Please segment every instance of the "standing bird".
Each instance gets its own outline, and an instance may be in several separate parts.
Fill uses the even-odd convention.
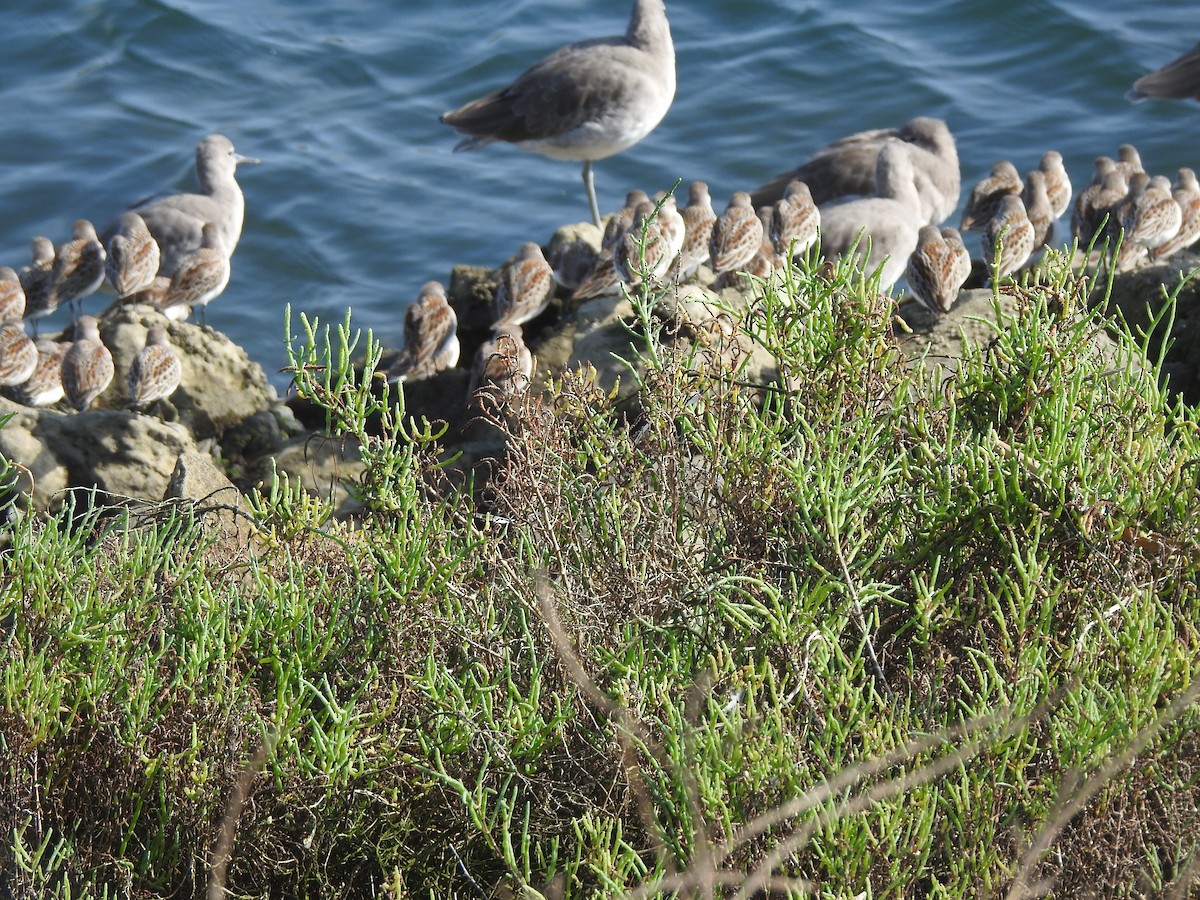
[[[15,388],[14,393],[17,402],[30,407],[42,407],[56,404],[65,397],[61,373],[63,359],[71,346],[70,342],[57,342],[47,339],[41,339],[36,342],[37,362],[32,374],[22,383]]]
[[[922,214],[920,200],[915,186],[912,160],[901,141],[891,141],[884,146],[877,158],[877,195],[828,205],[821,209],[821,254],[827,260],[836,260],[854,248],[858,256],[865,256],[865,271],[880,270],[880,290],[888,291],[903,274],[909,257],[917,244],[920,228],[926,221]]]
[[[16,272],[10,267],[0,267],[0,323],[20,321],[24,317],[26,305],[25,295],[19,278]]]
[[[161,326],[154,326],[148,330],[144,346],[134,358],[127,374],[127,384],[131,405],[136,409],[142,409],[156,400],[168,398],[181,385],[182,367],[178,354],[169,341],[166,329]]]
[[[0,323],[0,386],[15,386],[24,383],[34,372],[38,358],[38,351],[33,341],[26,335],[23,321]]]
[[[614,251],[613,266],[617,280],[632,288],[640,286],[645,275],[653,279],[661,278],[668,270],[675,257],[672,247],[655,211],[655,203],[648,201],[639,205],[632,225]]]
[[[799,179],[808,184],[815,203],[823,207],[835,199],[854,196],[865,197],[878,195],[876,180],[878,155],[889,141],[900,140],[909,152],[922,223],[939,223],[947,218],[958,205],[961,188],[961,176],[955,140],[944,120],[927,117],[915,117],[900,128],[868,130],[844,137],[819,150],[795,169],[782,173],[752,193],[752,202],[756,207],[777,203],[792,180]]]
[[[1048,151],[1040,158],[1039,167],[1045,178],[1047,196],[1055,219],[1061,218],[1069,207],[1072,195],[1072,185],[1064,164],[1062,154],[1056,151]]]
[[[761,250],[764,237],[763,223],[756,213],[749,194],[745,192],[736,192],[732,196],[724,212],[719,216],[714,224],[710,241],[710,260],[714,273],[718,275],[728,272],[734,272],[744,269]]]
[[[215,223],[206,223],[202,229],[202,241],[199,247],[181,259],[161,302],[160,310],[171,317],[171,310],[185,309],[189,311],[196,306],[200,306],[202,319],[206,305],[223,292],[229,281],[231,270],[229,257],[222,245],[218,228]]]
[[[1050,240],[1055,218],[1048,195],[1045,174],[1038,168],[1027,173],[1022,199],[1029,219],[1034,229],[1034,249],[1047,245]]]
[[[769,236],[776,254],[785,263],[795,257],[803,255],[817,241],[820,224],[820,212],[813,200],[810,190],[804,182],[797,179],[790,182],[780,200],[775,204]]]
[[[107,246],[108,251],[105,263],[105,274],[119,300],[140,292],[151,286],[157,274],[160,264],[160,250],[144,221],[136,212],[127,212],[117,219],[116,231],[109,239]]]
[[[540,315],[547,307],[554,295],[554,274],[539,245],[532,242],[525,242],[521,247],[516,256],[502,268],[494,299],[495,322],[522,325]]]
[[[460,355],[460,345],[457,333],[457,317],[447,298],[443,284],[437,281],[430,281],[423,286],[417,299],[409,305],[405,312],[403,346],[399,351],[380,361],[379,370],[385,373],[390,384],[427,377],[456,365]]]
[[[1130,180],[1130,193],[1121,209],[1120,224],[1125,233],[1125,243],[1152,251],[1164,244],[1176,235],[1182,222],[1182,210],[1172,195],[1170,181],[1162,175],[1150,178],[1144,173],[1138,173]]]
[[[601,224],[591,163],[623,151],[646,137],[663,119],[673,100],[676,87],[675,54],[663,0],[635,0],[625,35],[589,40],[567,45],[532,65],[509,85],[443,115],[440,120],[467,136],[454,149],[465,152],[501,140],[554,159],[584,161],[582,173],[594,224]]]
[[[951,228],[939,229],[932,225],[925,225],[920,229],[917,245],[908,259],[905,274],[911,292],[937,316],[948,313],[971,272],[970,256],[958,231]]]
[[[1128,180],[1134,175],[1145,171],[1139,152],[1132,144],[1122,144],[1118,149],[1118,153],[1116,161],[1116,166]]]
[[[1009,160],[999,160],[993,166],[989,175],[977,183],[972,189],[959,226],[962,231],[983,230],[999,208],[1002,197],[1008,194],[1019,194],[1022,189],[1022,181],[1016,168]]]
[[[57,307],[53,289],[53,270],[55,255],[55,247],[48,237],[39,236],[32,239],[31,250],[32,258],[30,264],[21,268],[18,273],[18,278],[25,296],[25,307],[24,318],[33,321],[35,335],[37,331],[37,320],[54,312]]]
[[[91,222],[81,218],[73,223],[71,240],[57,247],[51,276],[52,306],[57,307],[64,303],[77,304],[81,311],[82,300],[97,290],[104,280],[106,253]]]
[[[111,383],[115,370],[112,355],[100,338],[97,319],[91,316],[81,316],[77,324],[75,340],[63,358],[61,371],[62,383],[68,402],[79,411],[84,411]]]
[[[1169,99],[1200,99],[1200,44],[1197,45],[1159,69],[1138,79],[1126,96],[1131,102],[1138,103],[1150,97]]]
[[[171,277],[184,258],[202,246],[204,225],[209,223],[215,224],[220,246],[227,258],[232,255],[240,239],[245,213],[245,199],[235,177],[238,164],[256,164],[259,160],[237,154],[230,139],[214,133],[203,139],[196,148],[196,176],[199,193],[171,193],[152,197],[135,204],[131,211],[138,213],[160,248],[159,273]],[[101,239],[106,244],[120,227],[118,219],[108,224],[101,233]]]
[[[992,254],[985,260],[990,270],[994,265],[993,284],[1021,268],[1028,260],[1035,248],[1035,229],[1027,214],[1020,196],[1015,194],[1005,194],[996,213],[988,222],[984,232],[983,250]]]
[[[1193,169],[1184,167],[1179,169],[1172,195],[1181,210],[1181,223],[1175,236],[1157,247],[1151,253],[1152,257],[1157,258],[1167,257],[1178,251],[1192,246],[1200,237],[1200,184]]]
[[[691,275],[710,258],[710,246],[712,231],[717,218],[712,205],[708,184],[702,181],[695,181],[690,184],[688,203],[680,212],[684,222],[685,229],[684,240],[678,256],[678,265],[680,277],[685,278]]]
[[[1115,210],[1128,194],[1128,184],[1125,176],[1110,158],[1102,157],[1097,163],[1097,174],[1100,179],[1081,192],[1077,198],[1072,219],[1072,233],[1083,246],[1090,244],[1102,228],[1108,233],[1115,224]],[[1101,162],[1107,159],[1107,165]],[[1101,168],[1105,174],[1100,175]]]
[[[468,388],[468,401],[473,404],[479,403],[485,393],[496,406],[501,406],[528,390],[533,375],[533,357],[524,342],[521,327],[513,325],[505,325],[494,329],[492,336],[480,346],[475,358]]]

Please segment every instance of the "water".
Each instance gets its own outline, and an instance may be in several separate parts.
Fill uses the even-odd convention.
[[[249,210],[229,289],[209,307],[207,321],[246,347],[284,387],[284,305],[333,321],[352,307],[356,320],[394,345],[402,334],[403,309],[427,279],[445,279],[456,262],[497,266],[529,238],[544,243],[559,224],[588,218],[578,166],[495,145],[471,154],[451,154],[456,137],[437,115],[508,81],[539,56],[569,40],[623,31],[630,0],[454,0],[352,0],[336,4],[315,0],[109,0],[105,2],[12,0],[5,6],[6,52],[0,59],[0,100],[5,138],[0,144],[0,264],[23,265],[34,234],[64,241],[78,216],[104,223],[132,201],[157,190],[192,188],[193,147],[206,132],[220,131],[264,164],[239,172]],[[1107,0],[1056,0],[804,3],[797,0],[668,0],[678,59],[678,93],[669,116],[645,142],[595,167],[601,208],[614,209],[631,186],[657,191],[678,179],[707,179],[719,206],[733,190],[752,188],[832,139],[859,129],[896,125],[919,114],[945,117],[958,140],[965,192],[1003,156],[1025,171],[1049,148],[1062,152],[1075,184],[1090,178],[1092,159],[1126,141],[1136,143],[1148,168],[1163,173],[1200,162],[1195,142],[1200,104],[1152,101],[1133,107],[1122,97],[1134,79],[1184,51],[1199,37],[1191,4],[1130,4]],[[42,331],[67,319],[62,310]]]

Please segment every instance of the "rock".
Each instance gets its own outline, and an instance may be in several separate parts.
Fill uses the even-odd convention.
[[[20,498],[19,505],[42,510],[49,508],[57,496],[72,484],[67,468],[50,446],[34,435],[40,416],[39,411],[28,409],[0,396],[0,417],[11,413],[13,417],[0,428],[0,456],[17,464],[17,481],[14,488]]]
[[[184,503],[201,519],[208,535],[214,539],[210,554],[214,551],[227,561],[244,559],[247,552],[261,550],[264,546],[256,526],[250,514],[244,497],[220,469],[209,454],[189,451],[179,455],[162,499]]]
[[[197,450],[196,442],[182,424],[164,422],[151,416],[134,414],[118,410],[98,409],[76,414],[66,414],[44,409],[30,433],[52,452],[59,463],[67,469],[70,486],[85,488],[95,487],[119,498],[157,499],[163,495],[179,454]]]

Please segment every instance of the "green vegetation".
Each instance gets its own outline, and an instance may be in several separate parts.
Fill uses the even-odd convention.
[[[253,503],[263,540],[251,553],[181,506],[16,518],[0,537],[0,897],[202,897],[213,879],[235,897],[541,897],[762,896],[877,897],[1186,896],[1197,873],[1200,780],[1197,414],[1167,396],[1138,338],[1119,334],[1115,358],[1090,340],[1106,324],[1087,309],[1088,284],[1060,262],[1047,282],[1017,291],[1016,313],[945,382],[904,360],[893,334],[894,302],[846,267],[803,266],[765,289],[741,336],[772,355],[780,377],[768,386],[741,377],[738,351],[668,340],[644,295],[633,327],[646,347],[636,402],[619,401],[577,371],[495,420],[509,436],[509,457],[481,501],[446,489],[436,428],[412,422],[371,384],[379,349],[347,323],[332,333],[309,323],[293,357],[299,391],[327,407],[332,434],[359,437],[368,470],[355,487],[366,513],[351,526],[328,521],[328,506],[279,481]]]

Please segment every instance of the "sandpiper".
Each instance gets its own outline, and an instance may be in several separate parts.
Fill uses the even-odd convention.
[[[1055,219],[1060,218],[1069,207],[1072,195],[1072,185],[1060,152],[1051,150],[1044,153],[1039,162],[1039,170],[1043,172],[1045,179],[1047,196]]]
[[[85,219],[74,221],[72,228],[72,239],[55,248],[55,258],[51,275],[52,306],[57,307],[64,303],[74,304],[81,310],[83,300],[99,288],[104,279],[106,253],[91,222]]]
[[[990,255],[984,260],[993,272],[993,282],[997,282],[1021,268],[1029,259],[1035,248],[1035,229],[1030,220],[1021,197],[1015,194],[1004,194],[996,212],[989,221],[984,231],[984,252]]]
[[[51,406],[62,400],[65,396],[61,377],[62,361],[71,345],[69,342],[57,342],[47,339],[41,339],[36,342],[37,362],[32,374],[13,390],[16,401],[23,405],[33,407]]]
[[[647,136],[662,120],[673,101],[676,85],[675,54],[663,0],[635,0],[625,35],[570,43],[534,64],[510,84],[443,115],[440,120],[468,136],[455,147],[455,152],[475,149],[500,140],[554,159],[584,161],[582,173],[594,224],[601,224],[591,164],[625,150]]]
[[[713,270],[718,276],[726,272],[736,272],[746,267],[761,249],[764,236],[764,229],[747,192],[736,192],[732,196],[725,210],[714,223],[710,243],[710,260]]]
[[[1176,182],[1172,191],[1172,196],[1181,209],[1181,223],[1175,236],[1154,249],[1151,255],[1156,258],[1162,258],[1192,246],[1200,237],[1200,187],[1193,169],[1185,167],[1178,170]]]
[[[546,309],[554,295],[554,274],[539,245],[527,241],[521,247],[516,256],[502,268],[494,299],[495,322],[522,325],[538,316]]]
[[[501,407],[529,389],[533,372],[533,358],[523,339],[522,328],[514,325],[504,325],[494,329],[491,337],[480,346],[475,358],[468,388],[468,401],[473,404],[481,404],[485,395],[496,407]]]
[[[1023,185],[1018,171],[1013,163],[1006,159],[997,161],[993,166],[989,175],[975,184],[969,196],[959,227],[962,231],[983,230],[999,208],[1002,197],[1007,194],[1020,194]]]
[[[1038,168],[1027,173],[1022,199],[1027,214],[1034,229],[1034,247],[1039,248],[1049,243],[1055,218],[1047,190],[1045,173]]]
[[[769,237],[777,254],[783,262],[802,255],[817,241],[820,224],[820,212],[813,200],[811,192],[805,183],[797,179],[790,182],[780,200],[775,204]]]
[[[37,320],[53,313],[58,306],[53,289],[53,280],[52,273],[55,255],[55,247],[48,237],[39,236],[32,239],[31,246],[31,263],[18,270],[18,278],[25,295],[25,308],[24,317],[32,322],[35,334],[37,330]]]
[[[127,212],[117,219],[116,230],[108,241],[105,274],[118,299],[125,299],[151,286],[160,266],[160,252],[157,244],[141,216],[135,212]]]
[[[423,286],[417,298],[405,311],[403,346],[401,350],[380,361],[380,370],[386,373],[390,383],[422,378],[456,366],[461,352],[457,333],[457,317],[447,298],[444,287],[440,282],[430,281]]]
[[[166,313],[172,309],[192,309],[198,305],[201,309],[201,317],[208,303],[223,292],[229,281],[231,270],[230,259],[221,242],[220,232],[216,224],[210,222],[203,225],[201,245],[181,259],[162,300],[160,309]]]
[[[939,317],[949,312],[971,270],[970,257],[957,230],[949,228],[940,230],[935,226],[926,224],[920,229],[917,245],[909,257],[905,271],[905,277],[912,293]]]
[[[182,367],[178,353],[169,341],[167,331],[163,326],[154,326],[148,330],[144,346],[134,358],[127,374],[127,384],[131,405],[136,409],[142,409],[157,400],[169,398],[181,384]]]
[[[81,316],[76,325],[74,342],[63,358],[61,371],[62,383],[68,402],[79,411],[86,410],[91,404],[111,383],[115,370],[112,356],[100,337],[97,318],[90,316]]]
[[[24,291],[16,271],[9,267],[0,267],[0,323],[18,321],[24,318],[26,302]]]
[[[22,384],[33,374],[38,360],[38,352],[33,341],[26,335],[23,322],[10,322],[0,323],[0,386],[14,386]]]
[[[693,274],[701,265],[709,260],[712,230],[717,217],[712,205],[708,184],[702,181],[694,181],[689,186],[689,196],[687,205],[680,211],[685,227],[684,240],[678,255],[678,266],[681,279]]]

